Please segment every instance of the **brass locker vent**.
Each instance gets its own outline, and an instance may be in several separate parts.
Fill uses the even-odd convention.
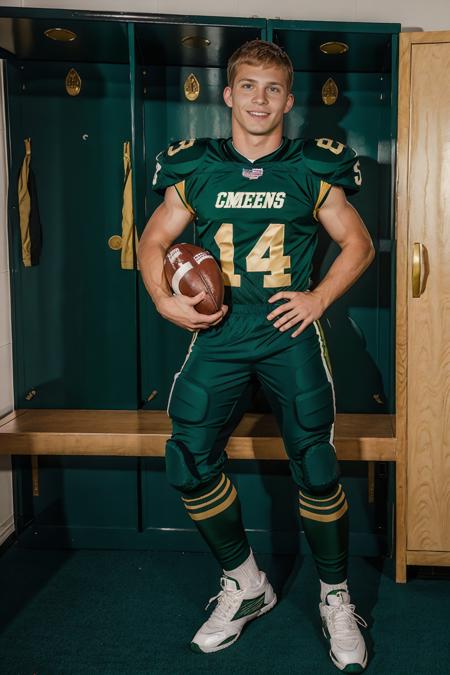
[[[197,48],[206,48],[210,46],[212,42],[208,39],[195,35],[190,35],[182,38],[181,43],[183,46]]]
[[[339,55],[345,53],[349,50],[349,46],[346,43],[334,41],[330,41],[320,45],[320,50],[324,53],[330,55]]]
[[[60,42],[69,42],[74,41],[77,37],[76,33],[68,29],[57,27],[53,28],[47,29],[44,33],[47,38]]]

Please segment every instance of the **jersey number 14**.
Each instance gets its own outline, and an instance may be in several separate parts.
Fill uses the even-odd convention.
[[[266,272],[263,284],[265,288],[272,288],[291,285],[291,274],[286,272],[291,266],[290,256],[284,255],[285,224],[269,224],[252,249],[246,257],[246,272]],[[239,287],[241,283],[241,275],[235,274],[234,261],[233,223],[223,223],[218,230],[214,238],[219,248],[221,265],[225,284],[234,287]],[[269,249],[269,257],[264,256]]]

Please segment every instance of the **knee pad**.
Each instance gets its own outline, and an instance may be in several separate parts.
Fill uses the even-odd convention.
[[[295,399],[295,409],[298,422],[303,431],[303,437],[302,444],[305,450],[302,456],[302,476],[305,489],[314,494],[325,494],[334,488],[337,484],[340,476],[340,472],[334,448],[328,440],[334,420],[334,402],[332,386],[327,380],[325,383],[313,390],[298,394]]]
[[[182,440],[172,438],[167,441],[165,459],[168,482],[176,489],[184,494],[191,494],[215,481],[221,476],[225,457],[213,467],[208,467],[208,470],[200,473],[196,464],[195,456],[189,450],[186,444]]]
[[[165,461],[167,478],[169,482],[173,487],[182,492],[188,492],[196,489],[202,482],[194,457],[187,447],[185,443],[179,440],[175,440],[171,438],[167,441],[166,446]]]
[[[306,449],[302,459],[303,479],[305,489],[312,494],[318,495],[322,494],[326,494],[333,490],[337,485],[340,477],[340,470],[335,451],[332,445],[326,442],[322,442],[311,446]]]

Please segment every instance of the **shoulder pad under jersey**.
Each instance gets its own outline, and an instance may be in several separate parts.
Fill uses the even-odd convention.
[[[350,147],[345,145],[341,142],[325,138],[320,138],[316,139],[309,139],[304,142],[302,150],[303,158],[306,165],[310,172],[332,185],[337,185],[342,186],[347,193],[350,194],[357,192],[360,188],[362,184],[362,179],[359,159],[356,152]]]
[[[167,187],[174,185],[184,180],[194,173],[200,166],[204,158],[209,142],[207,138],[200,139],[190,139],[177,141],[170,145],[166,150],[159,153],[156,158],[156,167],[152,183],[153,189],[158,192],[163,193]]]

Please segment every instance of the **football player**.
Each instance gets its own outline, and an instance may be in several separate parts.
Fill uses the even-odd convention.
[[[291,140],[283,136],[283,119],[293,106],[291,60],[280,47],[257,39],[240,47],[230,58],[224,99],[232,114],[232,137],[227,139],[189,139],[177,142],[158,155],[153,185],[165,198],[150,218],[139,244],[140,269],[147,289],[162,317],[195,333],[185,360],[174,381],[168,407],[173,427],[166,449],[167,480],[180,492],[184,506],[223,570],[215,609],[193,637],[191,647],[196,652],[215,652],[234,644],[246,623],[272,609],[277,598],[264,572],[259,569],[243,528],[238,492],[225,472],[224,444],[216,442],[250,380],[256,375],[276,415],[288,457],[292,476],[299,489],[299,512],[320,578],[320,615],[332,662],[343,672],[361,672],[367,664],[367,651],[358,625],[367,626],[352,604],[347,583],[348,534],[348,505],[342,485],[333,440],[335,412],[333,382],[325,343],[319,320],[324,311],[354,284],[375,256],[371,239],[360,217],[345,197],[362,187],[360,164],[355,151],[338,141],[326,138]],[[163,275],[164,252],[195,218],[197,243],[212,252],[221,267],[228,294],[225,306],[209,317],[194,309],[204,294],[192,298],[172,294]],[[325,277],[314,289],[309,284],[319,227],[324,227],[341,250]]]

